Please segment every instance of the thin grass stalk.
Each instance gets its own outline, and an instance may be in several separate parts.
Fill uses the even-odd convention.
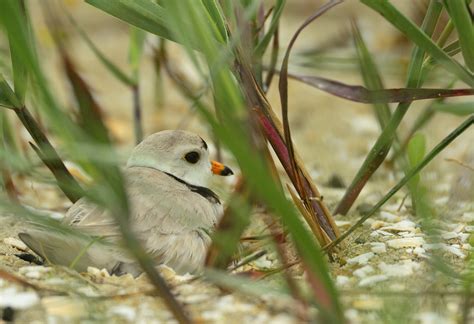
[[[380,90],[384,89],[384,85],[376,64],[367,47],[361,34],[356,21],[352,19],[351,24],[353,38],[359,60],[360,73],[361,73],[366,87],[370,90]],[[378,103],[374,103],[373,107],[374,113],[382,130],[387,124],[391,117],[391,112],[389,106],[386,104]]]
[[[270,57],[269,69],[268,69],[263,88],[264,92],[266,93],[269,91],[273,78],[275,74],[275,69],[277,62],[279,51],[279,26],[277,26],[275,30],[275,32],[273,36],[272,47]]]
[[[442,151],[452,142],[466,130],[474,124],[474,115],[472,115],[467,119],[447,136],[428,153],[419,164],[409,170],[403,178],[365,215],[358,220],[352,227],[345,232],[336,240],[332,242],[323,248],[326,251],[332,249],[350,235],[354,231],[362,225],[367,219],[371,217],[394,195],[417,174]]]
[[[444,0],[444,4],[448,10],[450,16],[453,24],[456,28],[465,63],[471,71],[474,71],[474,33],[473,18],[470,14],[468,4],[465,0]]]
[[[291,39],[286,51],[282,64],[279,82],[279,89],[283,127],[283,133],[288,154],[290,165],[289,172],[290,170],[290,176],[295,180],[294,184],[296,188],[300,193],[304,193],[302,197],[306,204],[311,206],[307,201],[311,196],[306,195],[306,191],[303,190],[301,176],[298,171],[296,164],[295,156],[288,116],[288,66],[291,50],[301,32],[317,18],[336,5],[343,1],[337,0],[331,0],[324,5],[308,18],[306,20],[297,30]]]
[[[390,22],[395,27],[403,33],[420,48],[428,53],[447,71],[451,73],[470,86],[474,86],[474,74],[467,69],[439,47],[433,41],[430,37],[432,33],[428,34],[418,27],[409,19],[394,7],[389,1],[383,0],[361,0],[361,2],[384,16],[386,21]],[[436,5],[441,11],[442,4],[438,1],[436,1]],[[428,14],[432,5],[432,1],[428,7]]]
[[[133,100],[133,112],[134,128],[135,140],[136,144],[139,144],[142,140],[144,135],[143,133],[142,110],[141,105],[139,84],[137,83],[131,87],[132,94]]]
[[[386,127],[382,131],[376,142],[373,146],[353,180],[333,213],[346,215],[349,210],[352,206],[367,182],[386,158],[396,135],[396,130],[411,104],[411,102],[402,102],[397,107]],[[413,50],[406,83],[408,88],[419,88],[423,72],[422,65],[425,51],[417,46]],[[432,35],[442,10],[442,5],[435,0],[431,0],[421,28],[427,35]]]

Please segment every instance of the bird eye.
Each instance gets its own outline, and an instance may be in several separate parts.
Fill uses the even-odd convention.
[[[184,157],[186,161],[193,164],[197,163],[199,160],[200,156],[198,152],[193,151],[188,153]]]

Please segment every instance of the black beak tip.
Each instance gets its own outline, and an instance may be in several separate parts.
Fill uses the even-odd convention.
[[[220,175],[225,176],[233,175],[234,174],[232,170],[229,167],[225,166],[225,168],[221,171]]]

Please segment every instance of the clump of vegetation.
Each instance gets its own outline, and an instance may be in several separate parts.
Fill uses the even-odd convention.
[[[179,322],[191,321],[183,306],[179,304],[128,227],[128,206],[118,158],[104,121],[103,110],[92,94],[91,88],[79,73],[67,49],[68,33],[72,29],[80,35],[107,69],[133,92],[131,125],[138,143],[143,137],[140,97],[140,65],[146,38],[158,39],[154,52],[158,81],[164,71],[193,106],[223,146],[233,154],[242,174],[242,179],[230,198],[222,221],[217,228],[207,259],[205,278],[222,284],[232,276],[224,273],[234,261],[242,234],[250,221],[251,207],[258,203],[265,206],[282,232],[290,238],[306,276],[303,285],[296,284],[291,274],[285,276],[289,293],[303,304],[317,307],[321,318],[327,322],[343,322],[344,314],[339,294],[331,278],[327,262],[337,258],[341,242],[373,215],[397,192],[407,185],[420,217],[430,217],[420,171],[444,149],[474,123],[473,104],[450,103],[443,98],[474,95],[474,31],[471,12],[466,1],[429,1],[419,27],[387,0],[364,0],[360,1],[381,15],[407,38],[413,47],[404,89],[385,89],[383,78],[354,19],[351,29],[359,68],[364,84],[356,86],[312,75],[304,75],[289,71],[293,45],[306,27],[330,10],[337,11],[340,0],[328,1],[301,23],[288,44],[283,47],[279,39],[282,13],[289,4],[284,0],[268,1],[162,0],[85,0],[91,5],[130,24],[129,68],[115,65],[62,7],[45,6],[44,14],[49,25],[65,72],[65,82],[69,83],[76,99],[77,113],[72,113],[59,104],[37,52],[34,29],[26,1],[4,0],[0,5],[0,17],[11,60],[2,67],[0,78],[0,99],[2,123],[1,165],[6,196],[2,198],[2,210],[14,212],[55,231],[66,231],[72,235],[82,235],[21,207],[18,203],[11,175],[16,172],[30,174],[38,167],[29,148],[19,144],[20,139],[10,124],[12,115],[16,115],[33,139],[32,149],[50,171],[59,187],[72,202],[83,196],[111,211],[120,227],[125,242]],[[329,209],[298,153],[298,147],[292,140],[292,128],[289,122],[291,96],[288,91],[289,77],[341,98],[373,105],[381,132],[334,212]],[[362,189],[390,153],[394,167],[405,174],[390,191],[347,231],[340,233],[332,215],[348,213]],[[466,120],[426,153],[424,139],[415,133],[440,111],[466,116]],[[199,76],[201,85],[198,91],[187,79],[170,68],[166,44],[171,41],[183,47]],[[414,100],[433,99],[421,114],[406,137],[396,132]],[[85,186],[78,183],[63,163],[65,157],[81,166],[93,180]],[[266,96],[270,86],[278,80],[282,120],[278,117]],[[449,85],[433,88],[422,88],[429,81],[437,82],[432,72],[439,69],[449,76]],[[282,164],[291,185],[286,186],[274,170],[277,163]],[[289,261],[281,248],[277,248],[283,266],[275,271],[285,271],[295,263]],[[470,290],[472,276],[459,277]],[[279,232],[271,231],[272,240],[279,246]],[[465,88],[451,89],[454,83],[463,83]],[[277,161],[271,157],[269,145],[275,154]]]

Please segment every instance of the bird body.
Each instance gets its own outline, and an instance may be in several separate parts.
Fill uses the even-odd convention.
[[[180,273],[195,272],[203,265],[207,249],[211,241],[210,234],[222,215],[223,208],[216,194],[206,187],[207,178],[212,174],[206,143],[197,135],[182,131],[164,131],[150,136],[135,148],[124,171],[125,184],[129,205],[129,222],[132,230],[144,248],[158,263],[168,265]],[[105,268],[110,272],[119,274],[127,272],[137,276],[141,271],[135,261],[120,244],[121,236],[118,226],[109,212],[84,198],[80,198],[66,213],[63,223],[88,235],[101,238],[110,244],[91,244],[87,240],[34,229],[18,235],[35,252],[51,263],[67,265],[74,263],[74,268],[82,272],[89,266]],[[233,173],[227,168],[222,168],[219,172],[229,174]]]

